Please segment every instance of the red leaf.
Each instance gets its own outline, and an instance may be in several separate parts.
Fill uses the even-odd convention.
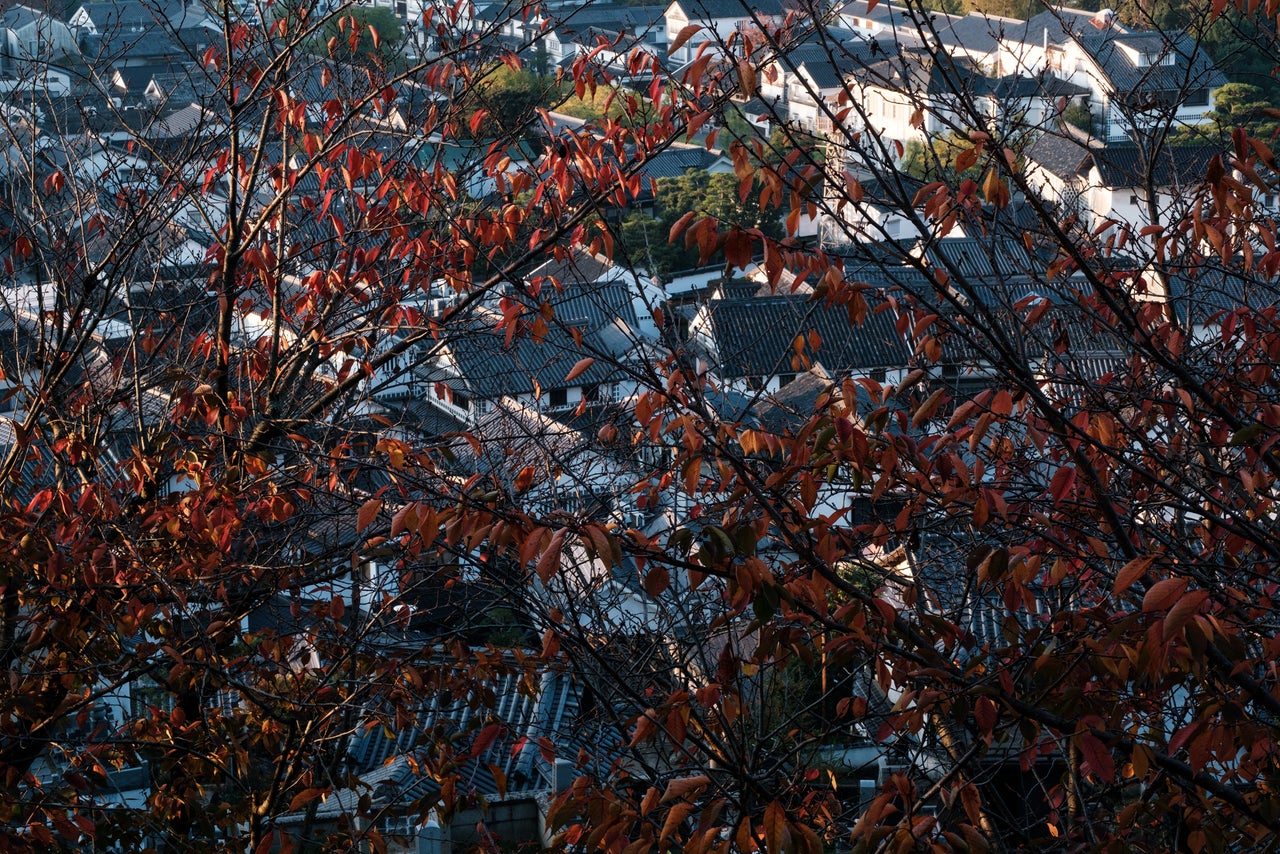
[[[1063,466],[1054,475],[1050,484],[1050,495],[1056,503],[1060,503],[1071,492],[1076,480],[1076,472],[1073,466]]]
[[[998,718],[996,704],[989,697],[979,697],[976,701],[974,707],[974,720],[983,736],[991,734],[995,728]]]
[[[1115,767],[1114,760],[1110,751],[1098,738],[1087,732],[1081,732],[1076,737],[1076,743],[1080,750],[1086,772],[1094,775],[1104,782],[1110,782],[1115,777]]]
[[[669,584],[669,572],[662,566],[654,566],[647,574],[645,578],[644,585],[646,593],[652,597],[658,596],[668,588]]]
[[[482,755],[490,749],[502,732],[503,728],[500,724],[493,723],[486,726],[480,730],[473,743],[471,750],[472,757],[478,757]]]
[[[560,568],[560,557],[565,533],[562,528],[553,535],[550,542],[539,559],[536,566],[536,574],[545,585]]]

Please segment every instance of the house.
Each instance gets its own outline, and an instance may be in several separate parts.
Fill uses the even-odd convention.
[[[878,53],[865,40],[852,39],[835,43],[805,42],[768,64],[760,76],[760,98],[784,103],[786,120],[809,130],[829,130],[832,124],[832,117],[839,108],[839,95],[846,90],[846,78],[858,68],[874,60]]]
[[[744,392],[758,391],[773,392],[818,365],[830,377],[837,380],[850,376],[868,376],[884,382],[903,373],[911,357],[888,311],[871,310],[861,323],[851,322],[848,310],[802,296],[780,295],[712,300],[699,307],[689,323],[688,338],[729,388]]]
[[[1129,31],[1115,21],[1114,15],[1063,9],[1046,11],[1027,22],[1025,26],[1007,29],[998,52],[998,63],[1002,71],[1034,74],[1046,70],[1089,90],[1100,137],[1111,142],[1136,138],[1149,128],[1160,125],[1193,126],[1202,122],[1212,106],[1214,92],[1227,81],[1195,38],[1189,34],[1167,31]]]
[[[887,3],[878,3],[873,7],[864,0],[852,0],[839,8],[837,12],[840,27],[855,33],[866,40],[874,42],[889,54],[901,48],[922,46],[921,25],[934,16],[933,12],[923,13],[918,9],[912,9]]]
[[[699,25],[703,28],[690,37],[673,52],[668,52],[668,60],[673,65],[691,62],[706,44],[717,50],[734,32],[758,29],[761,24],[781,19],[786,10],[785,0],[760,0],[747,4],[739,0],[674,0],[664,11],[666,45],[672,45],[686,26]]]
[[[503,317],[495,312],[480,311],[465,324],[455,324],[432,363],[417,366],[409,383],[409,394],[426,393],[434,405],[474,422],[489,412],[496,401],[508,397],[533,408],[568,409],[600,400],[617,399],[625,376],[603,358],[566,380],[573,368],[593,353],[607,352],[608,346],[599,334],[584,335],[582,347],[564,327],[552,326],[541,342],[532,340],[527,329],[518,332],[497,328]]]
[[[7,74],[18,74],[29,64],[36,60],[44,62],[77,52],[75,38],[67,24],[55,18],[46,12],[22,5],[16,5],[7,9],[0,18],[0,70]]]
[[[1065,214],[1079,216],[1082,225],[1092,228],[1109,220],[1128,225],[1135,231],[1154,221],[1175,223],[1193,201],[1193,190],[1202,184],[1210,163],[1223,153],[1218,147],[1205,145],[1163,146],[1154,150],[1128,142],[1103,145],[1070,130],[1043,136],[1026,151],[1028,180],[1044,199],[1058,205]]]
[[[197,26],[204,16],[197,6],[189,7],[180,0],[171,0],[158,4],[135,0],[92,0],[74,9],[68,20],[69,27],[79,36],[92,35],[110,37],[128,34],[139,35],[154,31],[171,32],[185,26]]]
[[[821,210],[821,229],[824,245],[863,244],[885,241],[914,240],[922,235],[919,214],[911,203],[924,183],[899,172],[883,175],[860,171],[855,168],[844,173],[845,180],[828,180],[825,185],[828,195],[827,202]],[[850,183],[857,181],[859,198],[855,201],[849,192]]]
[[[858,68],[849,78],[848,87],[854,106],[845,123],[852,130],[866,128],[876,131],[889,154],[909,143],[942,137],[957,129],[983,123],[985,129],[1007,139],[1015,135],[1034,135],[1056,124],[1059,103],[1086,95],[1089,90],[1046,72],[1033,77],[1018,75],[990,77],[973,60],[920,50],[905,50],[901,54]]]
[[[662,6],[605,2],[584,4],[561,3],[537,4],[520,15],[501,3],[490,4],[476,13],[474,26],[481,34],[520,54],[529,68],[539,74],[553,73],[556,68],[566,68],[578,57],[594,52],[592,62],[615,73],[618,82],[649,82],[651,74],[643,74],[635,81],[631,80],[630,54],[636,49],[656,59],[665,56],[666,34]]]

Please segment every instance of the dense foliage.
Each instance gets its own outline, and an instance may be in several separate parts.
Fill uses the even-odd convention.
[[[1002,125],[925,38],[931,90],[896,102],[920,136],[918,180],[903,173],[908,147],[873,123],[866,88],[903,79],[912,50],[858,52],[807,132],[719,139],[717,169],[651,180],[645,169],[685,143],[711,148],[775,60],[806,43],[833,57],[847,47],[824,6],[750,17],[679,66],[612,30],[547,74],[525,68],[554,19],[534,8],[438,4],[398,32],[378,9],[205,7],[198,29],[161,16],[148,37],[177,43],[184,80],[158,73],[137,103],[121,103],[119,75],[83,74],[63,100],[34,61],[5,111],[0,550],[0,816],[5,850],[389,850],[450,827],[459,847],[517,845],[491,828],[522,803],[539,811],[550,847],[583,851],[1270,850],[1280,830],[1280,695],[1276,510],[1280,431],[1276,162],[1257,91],[1221,86],[1214,118],[1230,131],[1187,178],[1173,95],[1120,102],[1141,132],[1118,147],[1137,169],[1114,188],[1146,221],[1107,216],[1077,183],[1051,199],[1024,152],[1027,128]],[[1276,59],[1269,5],[1187,9],[1179,25],[1202,40],[1225,20]],[[1069,180],[1122,170],[1043,111],[1041,132],[1074,145]],[[566,99],[590,105],[624,76],[627,89],[579,123],[550,115]],[[732,273],[675,292],[656,276],[688,264]],[[708,33],[691,25],[666,50]]]

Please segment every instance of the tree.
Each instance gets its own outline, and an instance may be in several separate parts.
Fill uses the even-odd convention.
[[[1209,116],[1217,126],[1228,134],[1235,128],[1240,127],[1248,129],[1251,135],[1263,141],[1272,139],[1280,125],[1276,120],[1275,107],[1261,88],[1247,83],[1230,83],[1217,90],[1214,97],[1214,110]]]
[[[1168,145],[1196,79],[1120,104],[1135,138],[1103,152],[1017,108],[1018,128],[990,121],[989,77],[949,55],[919,8],[906,17],[929,61],[927,85],[912,89],[919,53],[847,42],[821,9],[774,18],[757,9],[679,74],[636,52],[628,76],[654,80],[615,117],[552,128],[543,91],[514,68],[545,34],[498,46],[535,16],[516,6],[473,16],[448,3],[423,15],[429,37],[411,68],[312,50],[331,25],[367,57],[350,9],[242,19],[227,5],[207,10],[218,39],[173,32],[200,109],[138,109],[89,73],[69,105],[36,76],[10,94],[3,203],[7,260],[0,646],[9,675],[0,726],[5,848],[204,850],[377,849],[433,820],[496,847],[485,807],[554,795],[546,819],[555,847],[620,850],[1019,849],[1265,849],[1277,831],[1275,620],[1275,226],[1267,205],[1271,147],[1240,129],[1229,148],[1186,162]],[[762,85],[756,71],[796,44],[817,45],[840,72],[832,97],[800,78],[788,92],[817,102],[823,138],[732,142],[733,177],[677,179],[657,238],[751,271],[766,296],[668,294],[608,260],[642,255],[610,213],[645,195],[643,167]],[[1033,130],[1067,151],[1068,181],[1096,172],[1112,192],[1091,194],[1024,164],[1011,141]],[[909,133],[949,138],[955,167],[912,182],[901,173]],[[587,52],[568,62],[575,97],[611,82]],[[828,237],[808,247],[776,227],[814,209]],[[920,239],[862,240],[894,220]],[[520,95],[508,110],[489,86],[508,78]],[[1208,8],[1186,26],[1202,34],[1216,19]]]
[[[320,35],[319,53],[360,65],[369,64],[384,69],[394,64],[402,51],[403,28],[400,21],[390,9],[378,6],[353,6],[343,10],[343,15],[330,15]]]

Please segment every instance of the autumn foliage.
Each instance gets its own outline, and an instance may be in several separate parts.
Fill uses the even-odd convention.
[[[676,69],[649,51],[603,38],[547,82],[545,96],[590,98],[627,78],[627,91],[584,126],[563,121],[550,102],[501,107],[491,79],[530,60],[496,37],[533,7],[483,17],[451,4],[429,5],[394,52],[359,14],[304,4],[248,17],[209,7],[210,44],[187,58],[205,106],[187,133],[165,138],[153,121],[121,144],[45,130],[46,145],[6,172],[1,210],[6,240],[0,534],[0,816],[4,850],[389,850],[388,818],[447,823],[502,800],[533,767],[559,768],[561,786],[544,792],[548,845],[580,851],[1269,850],[1280,829],[1280,717],[1276,497],[1280,468],[1280,249],[1268,199],[1280,174],[1270,141],[1237,129],[1194,185],[1145,224],[1093,223],[1040,200],[1021,154],[960,93],[946,120],[956,167],[947,181],[899,181],[900,150],[856,123],[860,105],[834,99],[822,148],[730,133],[725,106],[760,91],[772,62],[802,40],[834,44],[822,9],[756,17]],[[622,237],[621,216],[654,187],[645,166],[686,142],[719,149],[758,222],[734,222],[694,209],[673,220],[666,238],[708,261],[868,331],[884,324],[909,356],[895,373],[818,371],[833,345],[802,323],[776,374],[821,377],[820,387],[783,418],[761,416],[762,394],[719,377],[677,300],[642,305],[655,333],[633,359],[558,306],[577,285],[529,271],[577,256],[642,258]],[[430,397],[462,419],[468,404],[433,370],[474,339],[497,352],[546,352],[565,385],[618,388],[617,400],[565,403],[562,422],[505,399],[445,430],[403,401]],[[919,243],[799,240],[804,220],[889,205],[921,235]],[[535,705],[563,679],[579,713],[569,726],[528,735],[503,717],[518,697]],[[417,733],[382,764],[356,765],[357,747],[379,733]],[[959,229],[975,247],[964,263],[933,250]],[[1149,163],[1167,155],[1168,126],[1138,141]],[[408,769],[393,797],[377,775],[396,758]],[[1242,3],[1230,13],[1270,20],[1274,5]],[[704,30],[693,23],[666,46],[671,53]],[[517,843],[477,833],[480,846]]]

